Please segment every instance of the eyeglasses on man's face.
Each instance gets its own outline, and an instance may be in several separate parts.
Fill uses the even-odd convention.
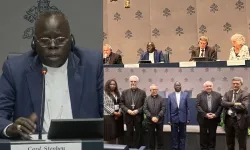
[[[37,42],[41,45],[39,46],[46,48],[51,46],[52,42],[56,45],[55,46],[61,47],[65,45],[65,44],[68,40],[68,38],[64,37],[58,37],[54,39],[49,38],[45,37],[44,37],[37,39]]]

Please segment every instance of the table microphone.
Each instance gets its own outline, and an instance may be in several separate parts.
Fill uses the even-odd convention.
[[[42,82],[43,82],[42,85],[42,97],[41,101],[42,99],[41,103],[40,118],[39,126],[38,135],[38,139],[41,140],[42,138],[42,123],[43,109],[44,104],[45,100],[45,76],[47,72],[47,68],[45,67],[43,67],[41,72],[43,77]]]

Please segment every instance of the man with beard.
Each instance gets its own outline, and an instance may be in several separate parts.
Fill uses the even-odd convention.
[[[168,105],[167,103],[168,109],[168,122],[171,126],[172,142],[172,149],[175,150],[185,150],[186,132],[186,126],[190,121],[190,113],[189,109],[188,100],[189,98],[187,93],[181,91],[181,83],[177,81],[174,85],[175,92],[169,94],[168,99]]]
[[[165,61],[162,51],[158,50],[155,48],[155,44],[153,42],[149,42],[147,45],[147,51],[142,54],[141,55],[140,60],[150,60],[152,64],[153,63],[158,63],[162,62],[161,63],[165,62]]]
[[[196,106],[198,112],[197,115],[197,120],[199,124],[200,130],[200,146],[201,150],[215,150],[216,144],[216,132],[218,124],[220,121],[220,116],[222,109],[221,105],[221,101],[222,97],[220,93],[213,91],[213,84],[211,81],[207,81],[203,84],[204,90],[204,91],[197,95],[197,99]]]
[[[94,118],[99,118],[103,116],[103,75],[102,54],[96,51],[82,50],[75,47],[73,39],[71,35],[69,23],[64,14],[60,12],[52,12],[41,13],[35,23],[35,33],[32,44],[32,50],[20,56],[7,60],[3,65],[3,73],[0,79],[0,136],[3,138],[12,138],[31,139],[30,135],[39,131],[48,132],[49,127],[52,119]],[[42,94],[43,84],[45,88],[45,95]],[[43,73],[46,73],[44,83],[43,80]],[[44,110],[40,110],[42,105],[44,105]],[[43,95],[45,101],[42,102]]]
[[[126,126],[127,128],[127,135],[128,146],[131,148],[139,148],[141,145],[141,134],[142,130],[143,112],[143,107],[146,96],[146,95],[145,91],[142,90],[137,87],[137,82],[138,84],[139,78],[136,76],[134,75],[129,78],[131,88],[123,91],[122,93],[121,100],[121,107],[125,115],[124,117]],[[135,128],[135,133],[134,131]]]

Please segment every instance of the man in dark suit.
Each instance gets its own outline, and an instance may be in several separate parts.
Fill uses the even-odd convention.
[[[95,118],[99,118],[103,116],[103,73],[102,54],[96,51],[82,50],[75,47],[71,37],[69,23],[63,13],[59,12],[46,12],[39,15],[35,25],[35,34],[32,46],[33,50],[11,59],[5,61],[2,68],[3,72],[0,81],[0,134],[1,138],[14,138],[31,139],[30,134],[35,133],[42,130],[47,132],[50,125],[51,119]],[[44,96],[45,100],[42,104],[42,89],[44,83],[45,92]],[[43,81],[42,68],[47,68],[44,82]],[[40,106],[44,105],[43,111]]]
[[[197,100],[196,107],[198,112],[197,115],[197,120],[199,124],[200,130],[200,146],[201,150],[215,150],[216,144],[216,132],[218,124],[220,121],[220,115],[222,110],[221,103],[221,99],[222,97],[220,93],[213,91],[213,84],[211,81],[207,81],[203,84],[204,90],[204,91],[197,95]]]
[[[142,54],[141,53],[140,60],[150,60],[152,64],[153,63],[164,63],[165,61],[162,51],[158,50],[155,48],[155,44],[153,42],[149,42],[147,45],[147,51]]]
[[[234,150],[235,148],[235,136],[237,137],[239,145],[239,150],[247,150],[247,133],[248,129],[247,118],[248,111],[249,97],[249,93],[241,89],[241,87],[243,84],[243,79],[240,77],[234,77],[232,80],[232,89],[225,93],[224,97],[223,97],[221,105],[224,107],[223,114],[224,112],[223,120],[224,118],[226,137],[226,139],[228,150]]]
[[[158,87],[154,84],[150,86],[150,89],[151,95],[146,98],[144,105],[144,111],[147,117],[148,136],[148,140],[149,146],[148,144],[148,149],[153,150],[156,148],[157,150],[163,150],[163,129],[164,117],[166,109],[165,103],[163,98],[162,97],[158,95]],[[157,148],[155,146],[155,131],[156,129],[157,139]]]
[[[103,46],[103,64],[123,64],[121,55],[117,54],[112,52],[112,47],[110,45],[106,44]]]
[[[192,57],[203,57],[207,58],[207,61],[216,61],[217,59],[217,54],[216,50],[212,47],[208,46],[208,38],[205,36],[201,36],[199,39],[199,47],[195,48],[193,48],[195,49],[191,51],[191,56],[190,61],[194,61],[194,58]]]
[[[124,116],[126,126],[127,130],[127,139],[129,147],[138,148],[141,146],[141,134],[142,130],[143,112],[143,107],[146,96],[146,95],[145,91],[142,90],[137,87],[137,82],[138,84],[139,78],[136,76],[131,76],[129,79],[131,87],[132,88],[122,91],[121,102],[121,107],[125,115]],[[135,136],[133,133],[135,128]]]
[[[168,95],[168,104],[167,106],[168,122],[171,126],[172,140],[172,149],[175,150],[185,150],[186,130],[186,126],[190,121],[190,113],[189,109],[188,100],[189,98],[187,93],[181,91],[181,83],[179,82],[175,82],[174,86],[175,92],[172,93]]]

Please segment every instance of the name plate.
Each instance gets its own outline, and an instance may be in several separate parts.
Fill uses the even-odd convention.
[[[179,67],[196,67],[196,62],[192,61],[188,62],[179,62]]]
[[[32,144],[25,144],[11,145],[11,150],[81,150],[82,148],[82,147],[81,143],[54,143],[38,144],[34,144],[30,143]]]
[[[245,65],[245,60],[228,60],[227,62],[227,66],[238,66]]]
[[[124,68],[139,68],[139,64],[124,64]]]

